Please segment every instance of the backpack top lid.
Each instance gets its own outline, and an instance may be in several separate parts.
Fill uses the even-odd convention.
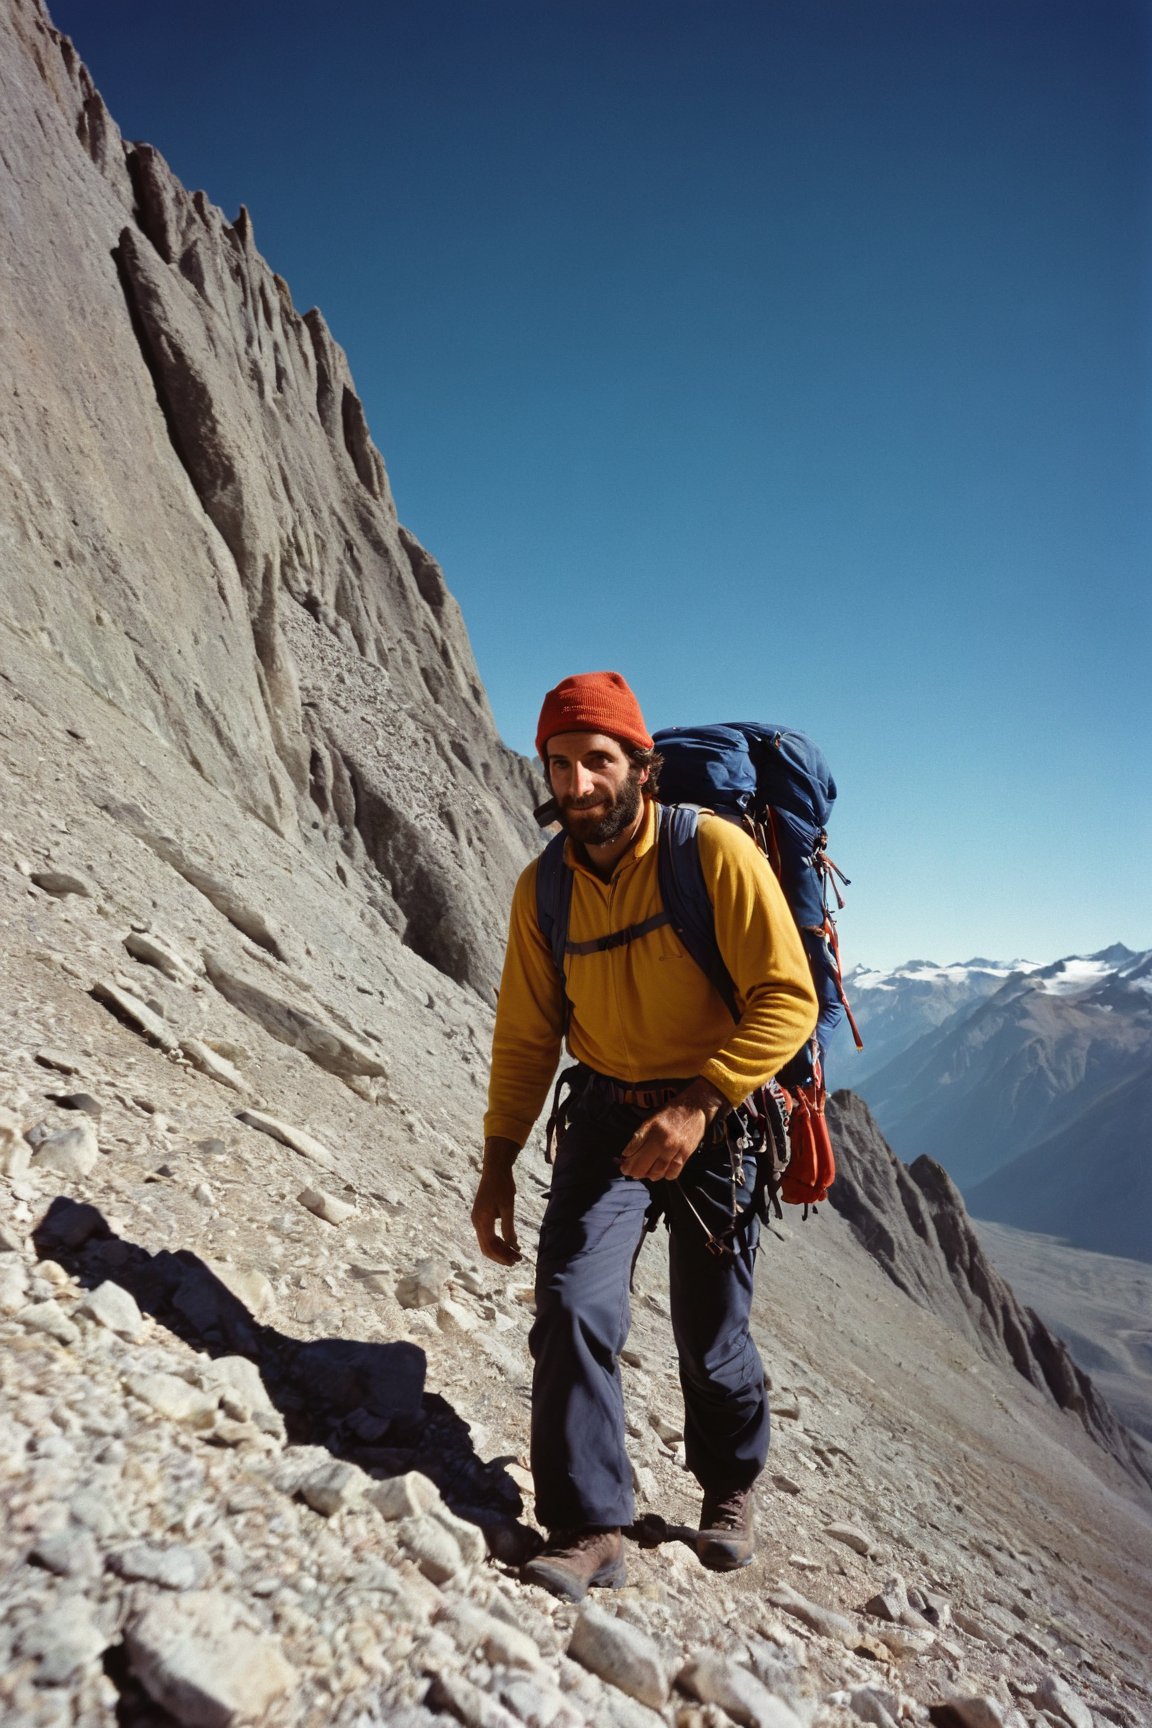
[[[808,736],[795,730],[761,722],[732,722],[704,726],[664,728],[653,735],[655,747],[666,758],[661,774],[659,798],[666,803],[701,803],[713,808],[745,812],[765,803],[821,830],[827,825],[837,790],[822,751]]]
[[[658,796],[662,804],[700,804],[744,813],[756,803],[757,775],[743,731],[726,725],[701,726],[668,728],[653,735],[655,748],[664,756]]]

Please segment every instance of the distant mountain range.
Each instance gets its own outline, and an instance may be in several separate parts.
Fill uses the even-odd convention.
[[[1003,963],[977,957],[962,963],[944,965],[914,959],[888,973],[857,965],[845,978],[846,991],[864,1038],[864,1049],[856,1052],[842,1029],[829,1065],[833,1082],[863,1093],[863,1082],[916,1042],[924,1033],[939,1026],[956,1012],[983,1001],[1013,976],[1038,971],[1036,963],[1020,960]]]
[[[920,960],[886,973],[857,968],[845,981],[867,1048],[857,1057],[845,1040],[834,1051],[829,1065],[834,1085],[849,1085],[867,1100],[888,1139],[902,1158],[926,1154],[945,1165],[975,1215],[1066,1238],[1078,1246],[1152,1260],[1152,954],[1116,945],[1090,956],[1072,956],[1049,965],[977,959],[944,967]]]

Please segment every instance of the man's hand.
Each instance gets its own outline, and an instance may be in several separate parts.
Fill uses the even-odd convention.
[[[520,1149],[513,1141],[490,1137],[485,1143],[482,1171],[474,1201],[471,1216],[480,1248],[485,1257],[510,1267],[521,1259],[515,1228],[514,1215],[516,1188],[512,1170]]]
[[[674,1180],[700,1144],[709,1126],[720,1110],[727,1107],[728,1100],[707,1081],[698,1078],[692,1082],[668,1104],[641,1124],[621,1155],[620,1166],[622,1174],[633,1179]]]

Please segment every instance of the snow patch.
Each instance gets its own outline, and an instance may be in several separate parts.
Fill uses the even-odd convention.
[[[853,990],[895,991],[903,982],[961,985],[973,979],[996,979],[1005,980],[1015,974],[1030,974],[1041,970],[1042,963],[1018,959],[1005,963],[980,960],[942,965],[924,961],[912,961],[889,971],[859,967],[853,969],[846,980]]]
[[[1100,961],[1073,957],[1060,962],[1052,972],[1035,980],[1035,987],[1044,994],[1064,996],[1084,993],[1113,974],[1117,968]]]

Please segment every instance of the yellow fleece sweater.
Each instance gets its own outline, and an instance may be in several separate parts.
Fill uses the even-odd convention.
[[[703,1076],[735,1105],[779,1070],[815,1030],[817,1002],[799,935],[776,876],[751,839],[732,822],[704,816],[699,827],[700,860],[714,911],[717,942],[736,989],[740,1020],[734,1023],[721,997],[667,925],[615,949],[568,957],[569,1050],[576,1060],[627,1083]],[[485,1134],[523,1145],[543,1106],[560,1057],[564,999],[550,947],[539,928],[536,909],[536,860],[521,874],[515,889],[496,1020]],[[649,801],[638,837],[606,883],[576,858],[569,842],[565,856],[574,873],[568,940],[584,943],[627,928],[660,913],[655,813]]]

